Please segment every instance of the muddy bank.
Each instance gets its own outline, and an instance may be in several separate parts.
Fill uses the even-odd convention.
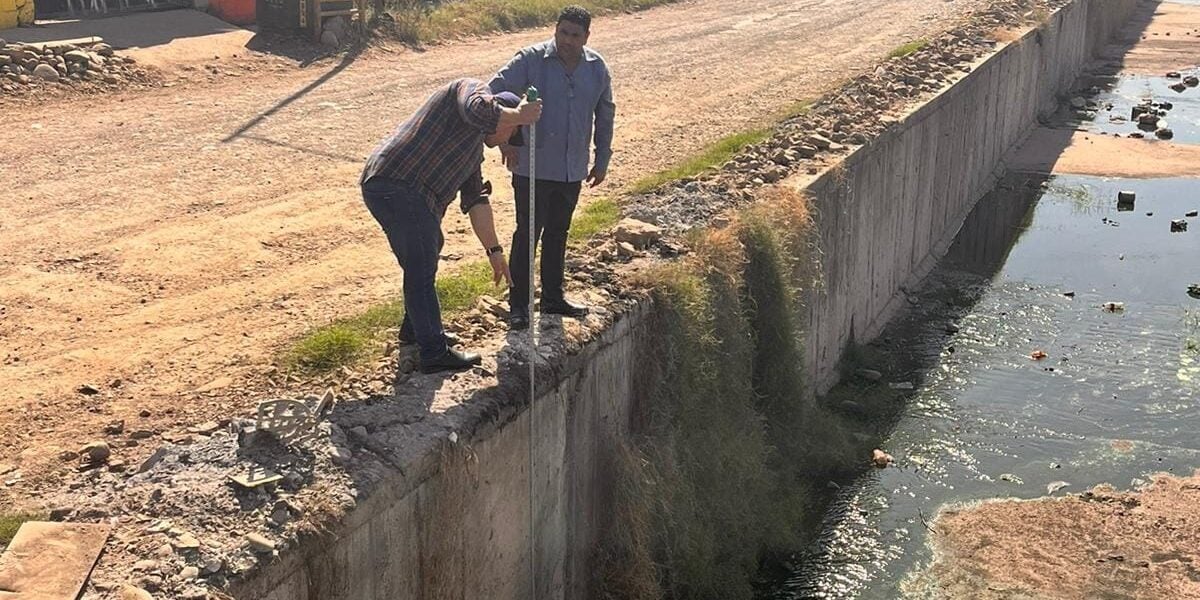
[[[1105,484],[1081,495],[1028,501],[1007,500],[944,510],[933,525],[937,554],[934,564],[913,587],[942,598],[1021,598],[1092,599],[1096,598],[1169,599],[1200,598],[1200,513],[1195,508],[1200,500],[1200,476],[1176,477],[1163,474],[1139,491],[1121,492]]]

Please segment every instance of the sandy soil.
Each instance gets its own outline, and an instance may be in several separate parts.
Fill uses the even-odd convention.
[[[1012,170],[1045,173],[1063,173],[1109,177],[1142,178],[1194,176],[1200,175],[1200,146],[1167,143],[1159,141],[1117,137],[1087,132],[1040,127],[1034,130],[1013,157],[1008,166]]]
[[[1200,500],[1200,477],[1178,478],[1160,474],[1145,490],[1129,493],[1102,486],[1086,494],[1060,499],[991,502],[969,508],[944,511],[934,524],[937,558],[926,577],[936,597],[991,599],[1037,598],[1042,599],[1200,599],[1200,514],[1195,508]]]
[[[1200,37],[1200,5],[1169,2],[1161,2],[1155,8],[1149,26],[1142,32],[1135,22],[1128,31],[1132,48],[1115,47],[1110,49],[1109,58],[1120,63],[1124,72],[1132,74],[1162,75],[1169,71],[1176,71],[1200,66],[1200,46],[1197,42]]]
[[[226,69],[216,79],[187,72],[172,88],[4,109],[0,138],[6,166],[0,173],[0,385],[6,392],[0,415],[0,460],[22,468],[24,479],[0,488],[0,505],[29,495],[42,475],[66,468],[55,456],[101,434],[104,424],[123,419],[127,428],[160,433],[213,418],[246,412],[259,399],[242,386],[260,375],[287,342],[306,330],[398,294],[400,276],[378,228],[361,206],[355,182],[366,153],[434,87],[457,76],[487,76],[519,47],[545,37],[546,30],[451,44],[424,52],[379,49],[306,68],[280,71],[274,58],[263,71]],[[811,98],[869,65],[901,43],[945,28],[974,1],[934,2],[902,0],[887,3],[835,0],[703,0],[595,22],[592,44],[607,56],[614,72],[619,113],[611,181],[587,198],[616,193],[623,184],[675,162],[717,137],[762,122],[797,100]],[[480,253],[462,218],[447,219],[447,255],[474,258]],[[511,230],[511,200],[496,156],[489,157],[488,172],[500,192],[495,202],[504,236]],[[93,396],[76,393],[85,381],[101,390]]]

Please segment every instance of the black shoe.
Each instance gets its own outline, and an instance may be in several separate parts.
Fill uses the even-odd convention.
[[[421,372],[427,374],[445,371],[454,371],[466,369],[481,363],[481,358],[478,354],[459,351],[451,348],[447,353],[436,359],[429,361],[422,360],[420,366]]]
[[[510,330],[515,331],[528,329],[530,322],[529,316],[522,311],[520,312],[511,312],[508,321]]]
[[[449,332],[444,333],[447,347],[452,347],[459,344],[461,341],[459,337],[454,334]],[[417,344],[415,339],[410,339],[402,335],[399,338],[399,342],[401,346],[409,346]]]
[[[574,304],[564,299],[560,300],[551,300],[549,301],[543,300],[541,307],[542,312],[546,314],[554,314],[577,318],[585,316],[589,313],[588,307]]]

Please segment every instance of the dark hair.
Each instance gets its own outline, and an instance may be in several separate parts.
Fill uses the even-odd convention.
[[[575,5],[570,5],[563,8],[559,15],[558,22],[567,21],[581,26],[586,32],[590,30],[591,16],[589,12],[581,6]]]

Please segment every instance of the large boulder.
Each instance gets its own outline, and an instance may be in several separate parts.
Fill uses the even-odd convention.
[[[649,223],[630,218],[625,218],[620,221],[614,230],[614,237],[616,241],[628,243],[638,249],[646,249],[658,241],[662,235],[662,229]]]
[[[59,72],[53,67],[47,64],[38,64],[33,70],[33,75],[45,81],[52,82],[56,82],[59,80],[60,76]]]

